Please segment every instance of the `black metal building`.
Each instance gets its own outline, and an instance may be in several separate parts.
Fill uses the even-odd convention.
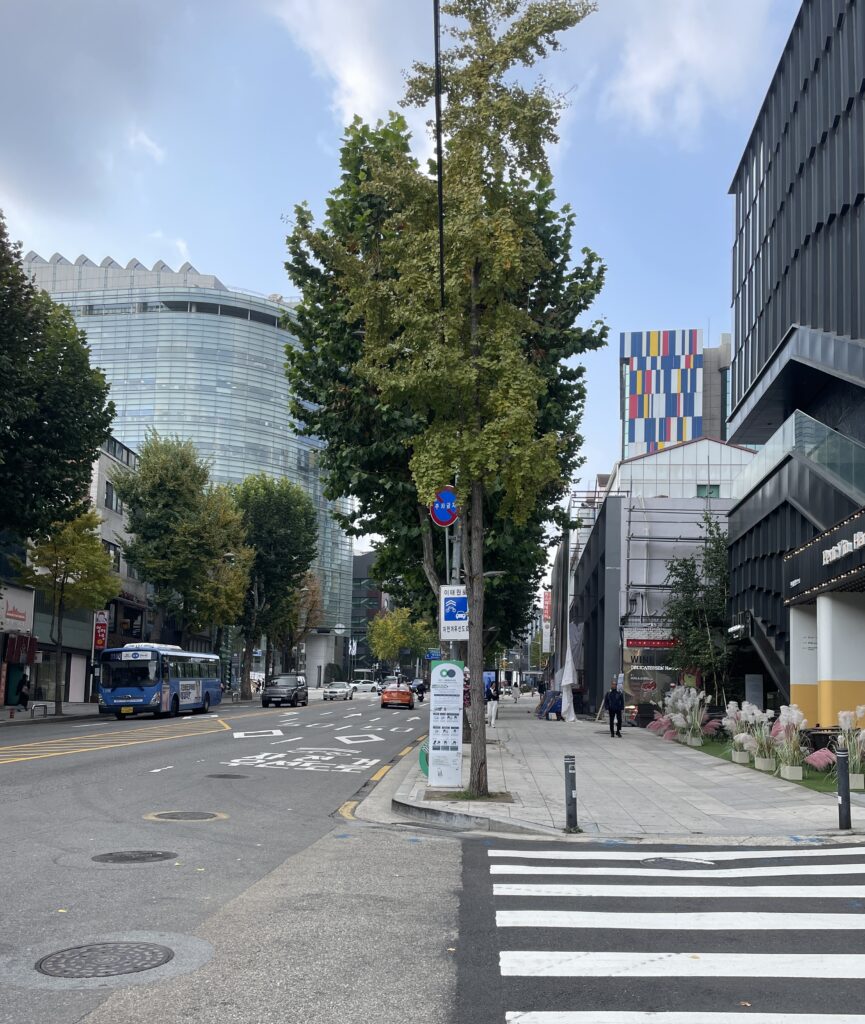
[[[865,4],[859,0],[804,0],[729,190],[735,198],[735,240],[733,250],[734,346],[730,440],[766,446],[748,470],[729,521],[733,613],[748,623],[753,651],[783,694],[789,691],[789,626],[784,601],[783,556],[865,504],[865,140]]]

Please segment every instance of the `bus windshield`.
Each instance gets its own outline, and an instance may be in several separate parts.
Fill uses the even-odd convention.
[[[102,671],[101,686],[106,689],[111,689],[131,687],[151,686],[157,680],[157,668],[159,663],[156,659],[146,662],[127,662],[109,661],[103,662]]]

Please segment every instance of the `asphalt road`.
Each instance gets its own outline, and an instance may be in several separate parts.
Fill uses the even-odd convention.
[[[865,1024],[862,989],[865,966],[865,847],[794,846],[781,849],[730,847],[590,845],[488,839],[467,841],[464,848],[457,991],[460,1019],[477,1024],[801,1024]]]
[[[201,936],[230,907],[238,930],[230,949],[249,961],[238,935],[270,917],[259,908],[256,922],[247,917],[257,886],[280,886],[270,905],[289,892],[295,901],[323,864],[350,889],[354,864],[364,864],[368,901],[382,903],[380,857],[412,862],[422,839],[365,828],[338,816],[341,807],[385,774],[388,765],[414,753],[414,742],[427,731],[427,703],[410,710],[381,710],[374,695],[357,695],[353,701],[321,703],[313,691],[310,707],[293,710],[222,706],[215,715],[156,721],[144,718],[121,722],[106,718],[65,723],[36,723],[5,730],[0,737],[0,1020],[5,1024],[62,1024],[84,1020],[113,994],[127,988],[133,1006],[139,993],[195,977],[213,961],[218,942]],[[84,944],[121,941],[163,946],[175,954],[169,962],[146,972],[87,979],[48,977],[33,967],[44,956]],[[322,895],[301,913],[308,931],[311,918],[327,911],[330,928],[340,923],[339,908]],[[94,861],[94,857],[134,851],[166,859],[118,863]],[[442,841],[439,855],[456,870],[459,858],[455,843]],[[284,955],[284,920],[275,939],[261,956]],[[418,886],[414,872],[393,870],[393,885]],[[240,1006],[224,1020],[263,1021]],[[197,820],[159,820],[156,814],[195,812]],[[136,948],[125,951],[134,959],[153,952]],[[417,931],[423,922],[411,922],[410,906],[405,925]],[[76,966],[60,957],[60,970]],[[366,917],[373,920],[379,911],[370,906]],[[361,854],[361,842],[377,848]]]

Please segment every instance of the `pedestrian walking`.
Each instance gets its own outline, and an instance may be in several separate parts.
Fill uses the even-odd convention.
[[[28,676],[25,672],[19,681],[18,690],[18,710],[26,712],[30,696],[30,689]]]
[[[603,709],[609,714],[609,725],[611,738],[616,736],[621,737],[622,721],[624,706],[624,694],[618,690],[617,680],[614,677],[611,683],[610,690],[606,693],[603,703]]]
[[[488,692],[487,710],[488,712],[488,721],[491,728],[495,726],[497,715],[499,699],[498,681],[494,680],[490,684]]]

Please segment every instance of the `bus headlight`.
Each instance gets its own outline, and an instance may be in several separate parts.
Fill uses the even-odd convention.
[[[160,703],[161,695],[157,691],[150,700],[150,704],[153,705]]]

